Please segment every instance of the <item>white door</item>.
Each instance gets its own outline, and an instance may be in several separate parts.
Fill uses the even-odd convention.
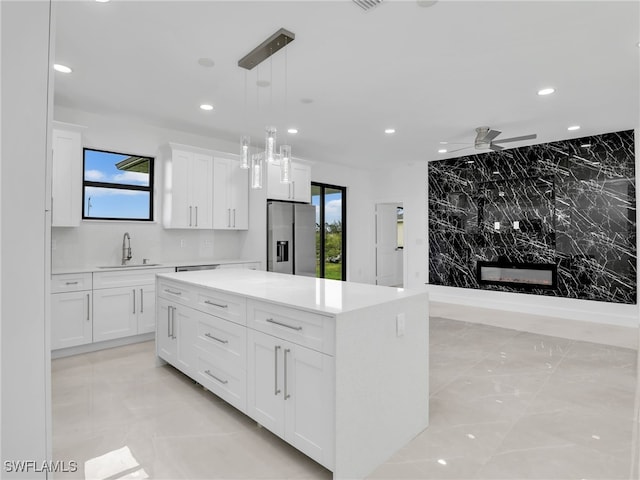
[[[137,288],[136,296],[138,321],[137,320],[138,330],[138,334],[154,332],[156,328],[155,317],[155,285],[149,285]]]
[[[176,362],[177,354],[177,342],[173,339],[172,328],[172,323],[173,305],[167,300],[161,298],[158,299],[157,320],[156,343],[156,354],[166,361],[172,364]]]
[[[294,446],[316,461],[329,468],[333,467],[334,437],[333,433],[334,417],[334,357],[301,346],[288,344],[284,346],[283,371],[284,381],[283,388],[285,407],[285,439]]]
[[[79,292],[59,293],[51,295],[51,348],[54,349],[70,347],[90,343],[92,342],[91,297],[91,293],[86,291]]]
[[[286,342],[266,334],[248,329],[247,334],[248,357],[247,372],[247,414],[263,426],[282,438],[284,437],[283,366],[283,346]]]
[[[385,204],[376,204],[376,284],[386,286],[396,285],[398,283],[397,260],[397,204]]]
[[[137,334],[137,323],[136,306],[134,302],[135,287],[121,287],[106,289],[94,290],[93,333],[93,341],[96,342],[129,336]]]

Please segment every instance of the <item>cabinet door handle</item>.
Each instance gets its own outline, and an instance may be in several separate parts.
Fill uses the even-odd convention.
[[[87,300],[87,319],[85,320],[89,321],[90,319],[90,294],[86,294]]]
[[[291,182],[292,188],[292,198],[294,198],[294,200],[296,195],[295,190],[295,181],[293,181]]]
[[[232,209],[228,208],[228,227],[231,227],[231,210]]]
[[[219,378],[213,374],[208,370],[207,369],[204,373],[211,377],[222,384],[227,384],[228,382],[227,380],[223,380]]]
[[[175,295],[181,295],[182,292],[170,290],[171,289],[164,289],[165,292]]]
[[[67,285],[77,285],[78,283],[78,281],[70,282],[69,283],[68,281],[64,283]]]
[[[198,206],[195,206],[195,227],[199,226],[198,225]]]
[[[302,330],[302,326],[294,326],[290,325],[277,321],[272,318],[268,318],[267,317],[266,322],[275,324],[281,326],[298,331]]]
[[[274,364],[275,362],[274,370],[275,374],[274,375],[275,382],[274,389],[274,395],[278,396],[277,395],[281,392],[278,388],[278,350],[282,347],[278,346],[274,346]]]
[[[189,225],[191,228],[192,224],[192,206],[189,206]]]
[[[210,300],[205,300],[204,303],[210,305],[221,308],[228,308],[228,305],[224,304],[218,304],[214,302],[208,301]]]
[[[216,337],[207,332],[206,334],[205,332],[205,336],[221,343],[226,344],[228,343],[228,340],[224,340]]]
[[[143,290],[141,287],[140,292],[140,313],[143,313],[144,311],[144,303]]]
[[[287,379],[288,381],[287,366],[287,354],[292,350],[288,349],[285,349],[284,352],[284,398],[285,400],[289,398],[291,396],[288,392],[288,384]]]
[[[133,295],[133,312],[131,313],[135,314],[136,312],[136,290],[134,289],[132,289]]]
[[[175,334],[175,315],[176,307],[171,307],[172,311],[171,316],[171,338],[175,339],[177,338]]]
[[[233,226],[235,229],[236,225],[236,210],[234,207],[233,212]]]
[[[171,335],[171,306],[168,306],[167,309],[167,326],[168,328],[167,333],[167,337],[169,338],[173,337]]]

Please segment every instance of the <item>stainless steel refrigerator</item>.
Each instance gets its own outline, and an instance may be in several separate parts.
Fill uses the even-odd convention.
[[[271,201],[267,205],[268,243],[267,252],[267,271],[316,277],[316,211],[314,205]]]

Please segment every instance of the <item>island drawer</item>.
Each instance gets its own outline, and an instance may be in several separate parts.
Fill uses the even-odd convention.
[[[197,327],[197,335],[195,344],[198,349],[212,356],[230,364],[238,366],[242,368],[246,368],[246,344],[247,332],[245,327],[214,316],[202,314],[198,316]]]
[[[335,322],[334,318],[284,306],[252,300],[248,300],[247,305],[247,325],[251,328],[297,344],[311,348],[317,351],[331,355],[335,354]]]
[[[88,290],[92,290],[92,273],[88,272],[89,273],[58,274],[52,275],[51,289],[51,293],[61,293]]]
[[[162,298],[191,307],[191,300],[193,296],[193,288],[177,282],[173,282],[165,280],[159,280],[157,287],[157,295]]]
[[[195,303],[194,307],[201,311],[211,314],[242,325],[246,325],[246,299],[243,297],[215,290],[205,289],[200,289],[195,291]]]
[[[198,356],[195,376],[195,380],[207,389],[244,413],[246,412],[246,371],[238,366],[222,361],[207,354],[199,351]]]

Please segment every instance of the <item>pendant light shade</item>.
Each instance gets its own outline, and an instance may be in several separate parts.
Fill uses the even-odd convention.
[[[244,169],[248,169],[250,166],[250,159],[249,155],[250,143],[250,136],[243,135],[240,140],[241,148],[241,161],[240,168]]]
[[[262,154],[252,154],[251,157],[251,171],[250,169],[251,187],[253,189],[259,189],[263,188],[264,163]]]
[[[280,183],[291,183],[291,145],[282,145],[280,148]]]
[[[276,127],[272,126],[266,128],[265,153],[266,161],[271,163],[275,160],[276,144]]]

